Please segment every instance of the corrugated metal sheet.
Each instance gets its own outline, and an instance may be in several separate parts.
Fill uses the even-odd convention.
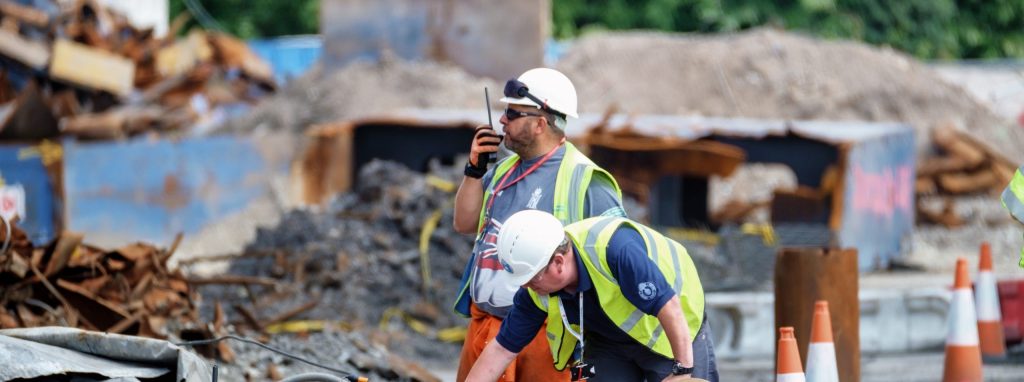
[[[81,143],[69,142],[65,144],[66,223],[70,230],[83,233],[94,243],[102,245],[116,245],[137,241],[169,243],[178,232],[189,234],[197,232],[208,223],[242,209],[255,199],[270,194],[272,177],[286,176],[288,157],[270,155],[269,151],[273,146],[290,147],[276,138],[260,138],[219,136],[191,138],[178,141],[142,138],[119,142]]]
[[[59,197],[59,190],[52,177],[48,174],[47,169],[43,161],[44,157],[36,145],[0,145],[0,184],[16,189],[23,189],[23,206],[11,206],[24,211],[24,216],[20,216],[19,227],[24,230],[32,241],[36,244],[42,244],[52,239],[57,233],[61,205]],[[12,197],[0,201],[12,204],[17,204],[21,202]]]
[[[63,327],[40,327],[0,330],[0,366],[0,381],[21,378],[34,378],[79,373],[97,374],[110,378],[156,378],[174,370],[176,374],[175,381],[204,382],[212,380],[212,368],[198,356],[169,342],[155,339],[81,330]]]

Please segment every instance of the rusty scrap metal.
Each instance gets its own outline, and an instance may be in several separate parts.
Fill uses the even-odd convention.
[[[8,251],[0,253],[0,301],[0,326],[7,328],[60,325],[125,334],[165,338],[170,334],[165,326],[172,322],[177,327],[198,326],[198,316],[194,302],[196,296],[181,272],[167,270],[165,264],[168,257],[165,251],[143,243],[132,244],[115,250],[104,250],[84,244],[82,235],[66,232],[49,244],[36,248],[25,237],[23,232],[14,227],[11,235],[13,243]]]

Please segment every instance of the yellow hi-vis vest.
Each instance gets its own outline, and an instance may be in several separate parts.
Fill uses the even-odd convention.
[[[668,358],[674,358],[670,344],[657,317],[644,313],[625,298],[607,263],[606,248],[614,232],[621,226],[625,225],[636,229],[644,239],[648,256],[657,263],[659,269],[679,297],[682,311],[689,329],[690,340],[693,341],[702,323],[705,302],[703,290],[695,267],[685,248],[680,244],[641,224],[620,217],[594,217],[569,225],[565,229],[571,238],[591,278],[603,311],[613,323],[639,343]],[[556,370],[563,370],[569,362],[578,341],[569,331],[565,330],[560,311],[561,305],[558,296],[552,295],[543,296],[528,290],[533,301],[539,308],[547,313],[547,337],[552,353]],[[573,325],[573,329],[578,331],[578,325]]]
[[[599,173],[609,180],[614,188],[618,199],[622,199],[621,190],[614,178],[606,171],[595,164],[572,144],[566,140],[564,154],[557,175],[554,186],[554,204],[552,214],[565,225],[579,221],[584,218],[584,203],[587,190],[595,172]],[[514,154],[501,161],[496,168],[489,185],[485,187],[482,206],[487,206],[498,181],[518,162],[519,156]],[[478,220],[478,235],[485,222],[486,214],[485,208],[481,208]]]
[[[1024,224],[1024,173],[1024,166],[1018,168],[1009,184],[1002,194],[1001,198],[1003,206],[1007,209],[1014,218]],[[1024,248],[1022,248],[1019,261],[1019,266],[1024,269]]]

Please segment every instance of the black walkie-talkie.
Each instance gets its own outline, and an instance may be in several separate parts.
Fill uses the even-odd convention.
[[[493,125],[491,107],[489,100],[489,95],[487,86],[485,89],[485,105],[488,115],[488,123],[491,129],[496,132]],[[497,160],[497,153],[487,153],[487,163],[495,163]]]

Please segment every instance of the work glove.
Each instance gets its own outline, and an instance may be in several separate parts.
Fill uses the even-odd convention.
[[[470,150],[469,160],[463,173],[467,176],[478,179],[483,177],[487,170],[487,167],[491,157],[498,151],[498,146],[502,139],[490,126],[486,125],[478,126]]]

